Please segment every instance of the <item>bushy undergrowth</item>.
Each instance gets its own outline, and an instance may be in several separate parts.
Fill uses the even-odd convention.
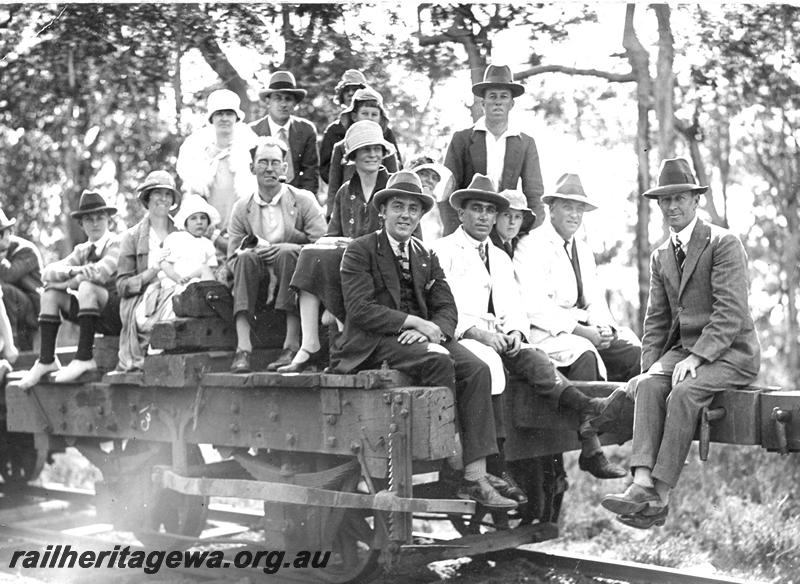
[[[670,515],[664,527],[641,531],[622,526],[599,503],[605,493],[622,492],[628,480],[599,481],[577,469],[576,456],[566,455],[571,488],[566,495],[562,517],[563,541],[588,553],[601,553],[622,559],[678,568],[710,566],[721,572],[746,579],[786,584],[800,584],[800,457],[793,455],[784,457],[753,447],[713,444],[709,461],[702,463],[694,446],[670,503]],[[630,445],[607,449],[610,459],[627,464]]]

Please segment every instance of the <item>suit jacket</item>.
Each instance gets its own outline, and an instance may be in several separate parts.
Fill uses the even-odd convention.
[[[71,253],[62,259],[47,266],[43,273],[43,280],[50,282],[62,282],[69,279],[69,268],[87,266],[89,269],[84,279],[104,287],[115,286],[120,247],[120,236],[115,233],[108,233],[108,237],[105,241],[102,249],[97,250],[100,259],[93,263],[89,263],[88,258],[92,244],[88,241],[76,245]]]
[[[321,237],[326,231],[326,225],[322,210],[311,192],[286,185],[280,200],[285,232],[284,243],[294,243],[299,244],[312,243]],[[227,255],[229,260],[240,246],[244,237],[250,235],[265,238],[265,231],[262,224],[261,206],[254,200],[260,195],[256,192],[249,196],[238,200],[232,209],[228,232],[229,236]]]
[[[516,189],[521,178],[521,189],[527,200],[528,206],[536,215],[535,227],[543,223],[545,215],[544,206],[540,199],[544,191],[538,153],[533,137],[521,132],[519,136],[511,136],[507,138],[502,178],[498,191],[506,189]],[[487,167],[486,134],[482,131],[477,131],[471,127],[456,132],[453,136],[447,151],[444,164],[453,174],[454,181],[453,186],[454,190],[466,188],[476,172],[486,174]]]
[[[356,239],[349,244],[343,257],[340,270],[346,313],[345,324],[341,339],[332,349],[332,364],[340,373],[354,370],[369,357],[381,337],[398,335],[408,314],[400,310],[400,277],[395,256],[384,230],[379,230]],[[455,302],[435,253],[427,249],[420,240],[412,237],[409,246],[409,260],[415,294],[421,312],[420,316],[437,324],[447,337],[453,337],[458,317]]]
[[[760,365],[760,347],[748,304],[749,281],[746,254],[741,241],[729,231],[698,219],[689,241],[682,276],[679,270],[671,239],[666,240],[651,254],[650,271],[650,289],[642,342],[642,371],[646,371],[678,341],[686,349],[710,362],[722,360],[756,376]]]
[[[538,229],[520,238],[514,254],[514,264],[516,275],[521,287],[531,325],[540,331],[532,331],[531,343],[539,342],[548,336],[554,336],[560,333],[571,333],[579,322],[595,325],[615,325],[614,321],[608,309],[603,290],[599,282],[593,253],[585,241],[576,236],[575,240],[582,278],[583,289],[586,306],[581,309],[575,306],[577,299],[577,285],[574,271],[568,255],[564,249],[564,241],[548,220]]]
[[[431,248],[436,252],[454,296],[458,310],[458,323],[455,330],[456,338],[461,338],[466,331],[474,326],[481,330],[495,330],[493,326],[488,326],[487,314],[490,295],[492,299],[496,320],[505,334],[517,329],[527,338],[529,327],[518,285],[515,279],[513,265],[506,253],[495,246],[487,239],[491,275],[487,270],[477,250],[468,238],[461,226],[455,232],[434,242]]]
[[[292,186],[310,191],[316,194],[319,188],[319,161],[317,149],[317,134],[315,126],[307,119],[291,115],[288,136],[289,145],[295,175],[290,182]],[[271,136],[267,115],[249,124],[258,136]]]

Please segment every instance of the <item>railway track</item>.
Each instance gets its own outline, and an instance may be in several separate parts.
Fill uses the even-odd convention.
[[[12,489],[0,483],[0,572],[17,574],[47,582],[108,582],[109,570],[80,570],[79,574],[67,574],[65,570],[10,568],[8,564],[15,550],[45,550],[47,546],[69,545],[84,550],[109,550],[116,546],[127,547],[132,551],[144,549],[131,535],[117,531],[97,518],[92,492],[52,485],[46,487],[29,485]],[[487,571],[487,578],[512,562],[526,561],[543,568],[547,568],[565,576],[561,581],[570,582],[570,576],[594,579],[599,582],[620,582],[636,584],[753,584],[752,580],[703,575],[661,567],[620,561],[610,561],[572,554],[543,552],[524,548],[517,548],[485,555],[483,559],[492,560],[496,568]],[[237,510],[219,504],[210,506],[209,528],[205,530],[198,548],[231,546],[231,540],[239,545],[250,536],[254,536],[262,519],[260,513]],[[284,572],[269,577],[260,570],[249,569],[175,568],[160,573],[161,582],[201,583],[209,584],[229,582],[307,582],[306,578],[295,578]],[[112,578],[119,584],[150,582],[157,577],[136,571],[116,569]],[[404,582],[396,577],[387,577],[376,582]],[[415,573],[413,581],[422,584],[426,581]],[[439,581],[432,576],[430,582]],[[247,575],[258,576],[251,580]]]

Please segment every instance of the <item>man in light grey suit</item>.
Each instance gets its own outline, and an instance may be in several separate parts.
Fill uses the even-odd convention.
[[[604,507],[619,515],[618,519],[627,525],[643,529],[664,524],[668,511],[668,495],[677,482],[690,448],[702,407],[710,404],[716,392],[750,384],[757,376],[760,364],[760,347],[748,304],[749,282],[746,253],[740,240],[731,232],[698,219],[696,213],[699,197],[708,187],[698,185],[687,162],[683,158],[662,161],[658,186],[643,193],[645,197],[656,199],[670,227],[670,237],[652,253],[650,267],[650,289],[642,342],[642,374],[632,380],[629,388],[635,397],[632,466],[634,479],[624,493],[608,495],[601,501]]]

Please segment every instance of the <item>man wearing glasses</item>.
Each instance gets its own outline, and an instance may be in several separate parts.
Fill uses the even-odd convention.
[[[326,225],[323,212],[315,198],[309,191],[287,185],[280,179],[286,175],[286,151],[284,143],[272,136],[261,139],[256,147],[251,150],[250,170],[256,176],[257,190],[252,195],[238,200],[232,210],[229,226],[228,260],[231,266],[234,278],[232,294],[234,299],[234,313],[237,335],[237,347],[231,371],[235,373],[251,372],[251,345],[250,333],[257,304],[269,287],[275,289],[274,309],[286,313],[286,335],[282,352],[278,360],[268,365],[267,370],[273,371],[291,362],[300,345],[300,321],[297,305],[289,287],[301,246],[315,241],[325,233]]]

